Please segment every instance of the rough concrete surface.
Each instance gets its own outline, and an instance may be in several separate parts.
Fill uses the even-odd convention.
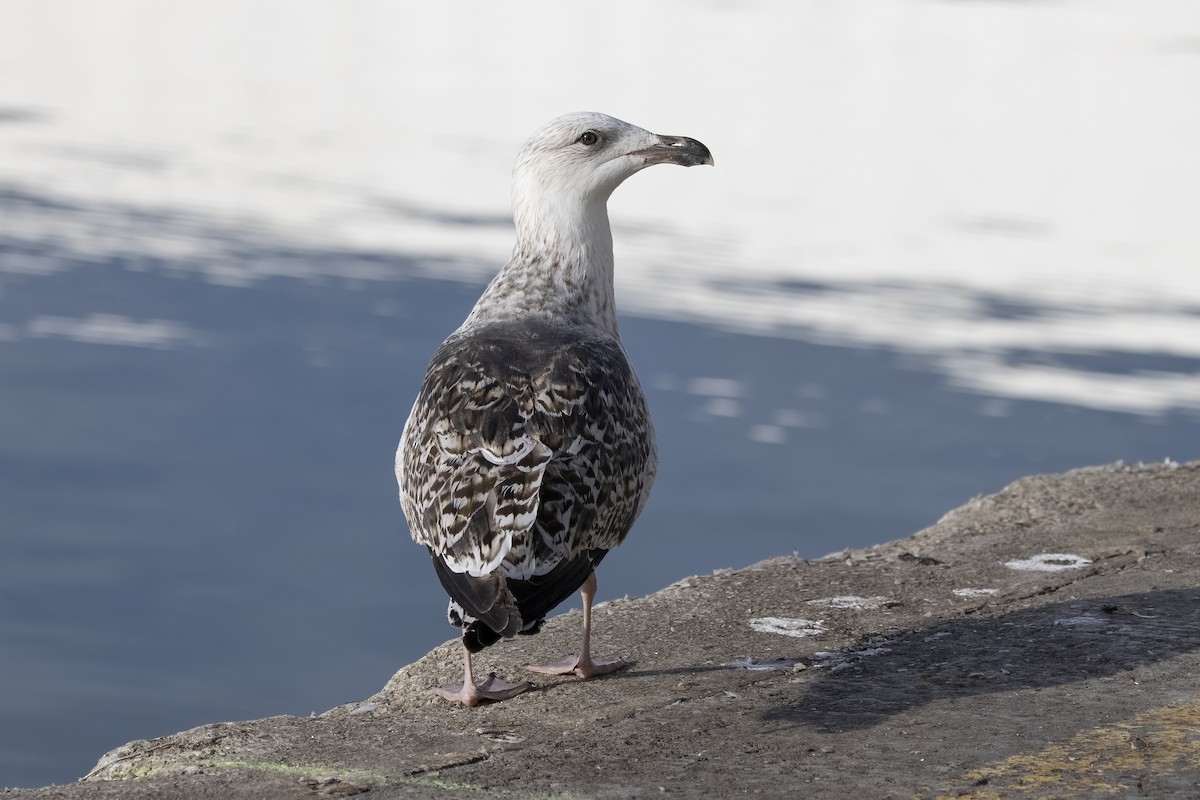
[[[972,501],[908,539],[815,560],[781,557],[744,569],[684,580],[648,597],[609,602],[597,608],[595,650],[601,656],[622,655],[633,663],[621,672],[589,682],[523,674],[522,665],[555,659],[578,646],[581,616],[575,611],[550,620],[541,635],[502,643],[481,655],[476,664],[510,678],[530,676],[535,688],[514,700],[474,709],[457,708],[431,695],[428,688],[460,676],[457,640],[400,670],[377,695],[309,718],[283,717],[208,725],[156,740],[132,742],[104,756],[86,779],[73,785],[0,792],[8,800],[66,798],[366,796],[384,798],[496,797],[500,798],[785,797],[827,798],[1200,797],[1200,462],[1130,467],[1118,465],[1022,479],[996,495]]]

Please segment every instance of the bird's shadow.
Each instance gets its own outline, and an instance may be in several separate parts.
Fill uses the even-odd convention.
[[[799,684],[802,694],[767,712],[765,719],[835,732],[868,728],[927,703],[975,695],[1057,686],[1149,666],[1200,648],[1200,589],[1167,589],[1095,599],[1054,603],[992,617],[962,617],[926,627],[866,639],[816,662],[821,669],[814,680]]]

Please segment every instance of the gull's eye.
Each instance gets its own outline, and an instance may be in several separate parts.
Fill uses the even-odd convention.
[[[580,143],[586,146],[592,146],[598,143],[600,139],[599,135],[595,131],[589,130],[582,133],[577,140]]]

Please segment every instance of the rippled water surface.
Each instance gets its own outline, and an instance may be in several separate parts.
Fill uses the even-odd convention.
[[[607,73],[540,70],[536,47],[517,47],[493,63],[496,33],[584,59],[563,37],[577,13],[546,6],[536,22],[487,8],[465,28],[446,10],[295,0],[285,15],[260,4],[182,4],[171,19],[131,2],[74,5],[70,22],[33,3],[12,3],[0,19],[0,716],[0,786],[74,780],[113,746],[210,721],[320,711],[378,690],[394,670],[452,635],[426,554],[407,539],[391,471],[394,448],[429,355],[463,317],[508,249],[507,168],[522,137],[547,118],[574,108],[600,108],[668,133],[694,135],[713,147],[717,169],[647,171],[613,197],[623,335],[649,395],[662,447],[661,478],[636,530],[600,571],[601,599],[652,592],[679,578],[795,551],[809,557],[911,534],[953,507],[1024,475],[1099,463],[1200,457],[1200,165],[1193,142],[1200,141],[1200,18],[1189,5],[1164,3],[1151,15],[1108,3],[859,4],[769,2],[750,8],[665,2]],[[697,65],[670,103],[642,78],[669,63]],[[459,34],[444,52],[408,32],[452,27]],[[670,29],[669,46],[649,47],[649,31]],[[267,28],[278,38],[268,55],[255,36]]]

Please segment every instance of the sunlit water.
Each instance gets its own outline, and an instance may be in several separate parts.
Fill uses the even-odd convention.
[[[1026,474],[1111,462],[1200,456],[1200,114],[1200,17],[1186,4],[1160,3],[1157,15],[1107,3],[887,3],[672,4],[657,5],[638,32],[614,28],[632,9],[587,23],[629,45],[624,61],[550,33],[578,25],[571,13],[547,4],[534,21],[482,6],[469,26],[444,9],[292,0],[285,13],[266,4],[181,3],[157,17],[154,3],[7,4],[0,22],[0,786],[75,779],[107,748],[208,721],[317,711],[375,692],[395,670],[453,634],[425,553],[407,539],[391,471],[394,446],[432,349],[463,317],[509,246],[506,170],[523,134],[560,111],[591,107],[711,145],[718,168],[647,171],[613,198],[623,335],[651,399],[663,456],[654,496],[628,543],[604,561],[601,598],[645,594],[681,577],[791,552],[814,556],[910,534],[962,502]],[[540,69],[546,57],[611,71]],[[679,91],[664,103],[661,75],[679,75]],[[504,35],[522,45],[489,62]]]

